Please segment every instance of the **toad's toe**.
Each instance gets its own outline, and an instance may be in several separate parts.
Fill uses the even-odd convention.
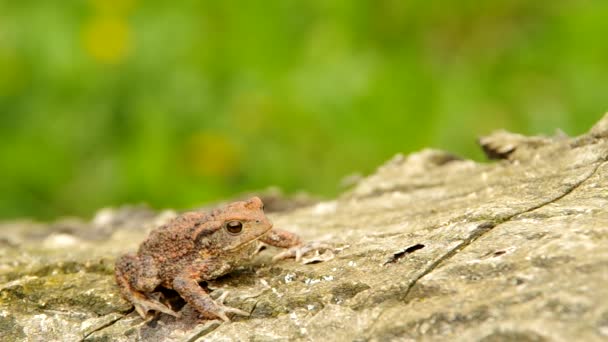
[[[211,311],[211,313],[226,322],[230,322],[231,321],[227,314],[229,313],[242,316],[250,316],[250,313],[242,310],[224,305],[224,301],[229,293],[228,291],[224,291],[214,302],[215,306],[215,309]]]
[[[331,249],[330,245],[320,242],[312,242],[305,244],[292,247],[278,254],[273,257],[273,261],[277,261],[290,258],[295,258],[295,260],[299,262],[305,254],[314,251],[324,250]]]
[[[149,311],[156,311],[164,313],[175,317],[179,317],[179,314],[169,308],[163,304],[149,297],[139,296],[137,298],[133,298],[133,304],[136,310],[141,317],[145,319]]]

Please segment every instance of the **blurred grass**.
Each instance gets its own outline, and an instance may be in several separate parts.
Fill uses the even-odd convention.
[[[608,107],[605,82],[608,77],[608,2],[603,0],[536,2],[520,0],[499,0],[481,3],[468,0],[436,2],[416,0],[207,1],[67,0],[57,3],[39,0],[0,1],[0,218],[27,216],[46,219],[62,215],[88,215],[101,206],[144,201],[156,207],[188,207],[243,191],[277,185],[290,192],[300,189],[327,196],[336,195],[340,178],[356,171],[367,173],[397,152],[408,153],[428,146],[445,149],[480,160],[475,138],[500,127],[529,134],[551,134],[558,127],[573,135],[587,130]]]

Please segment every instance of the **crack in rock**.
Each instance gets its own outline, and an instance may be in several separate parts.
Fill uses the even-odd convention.
[[[561,194],[549,200],[518,213],[512,215],[504,219],[500,220],[500,223],[496,224],[492,222],[487,222],[480,224],[470,237],[446,253],[428,266],[418,277],[414,278],[410,285],[407,288],[403,296],[404,301],[407,298],[412,289],[421,279],[429,274],[454,256],[459,252],[463,250],[489,231],[494,229],[501,224],[503,224],[512,220],[518,216],[531,212],[556,202],[562,199],[577,189],[596,174],[599,169],[606,163],[604,162],[599,162],[595,168],[585,177],[581,180],[573,185]]]

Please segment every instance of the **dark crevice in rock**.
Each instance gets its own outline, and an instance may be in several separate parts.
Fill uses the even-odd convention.
[[[399,260],[412,253],[425,247],[425,245],[423,244],[415,244],[395,253],[390,257],[388,259],[384,264],[384,265],[397,262]]]

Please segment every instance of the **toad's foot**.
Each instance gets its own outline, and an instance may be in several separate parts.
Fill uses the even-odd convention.
[[[200,315],[201,318],[212,319],[218,318],[226,322],[231,321],[227,315],[229,313],[245,316],[249,316],[249,313],[235,308],[225,306],[223,303],[229,292],[225,292],[214,301],[209,295],[199,284],[196,278],[193,277],[193,274],[197,274],[193,267],[184,269],[184,274],[174,278],[173,283],[173,287],[187,303],[191,305]],[[199,274],[203,271],[207,264],[198,265]]]
[[[276,261],[289,258],[295,258],[296,261],[299,262],[302,260],[302,256],[308,253],[313,251],[326,250],[331,250],[331,246],[325,243],[319,242],[310,242],[305,244],[292,247],[278,254],[273,257],[273,261]]]
[[[148,295],[145,295],[141,293],[135,293],[128,299],[130,299],[139,315],[145,319],[148,312],[152,310],[164,313],[175,317],[179,317],[179,314],[175,312],[157,300]]]
[[[227,313],[230,313],[243,316],[249,316],[251,313],[235,308],[229,307],[224,305],[224,301],[227,296],[229,292],[225,290],[214,302],[216,307],[214,310],[210,310],[210,313],[216,316],[221,319],[225,322],[230,322],[230,318],[227,315]]]

